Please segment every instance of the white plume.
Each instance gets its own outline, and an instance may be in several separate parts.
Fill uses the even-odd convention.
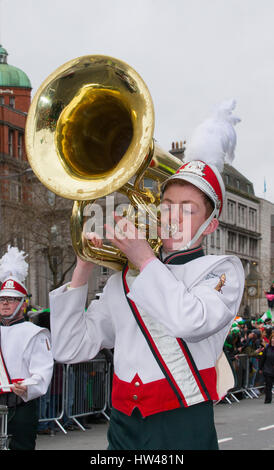
[[[28,271],[28,264],[25,260],[26,256],[27,256],[23,251],[19,251],[17,247],[12,247],[9,245],[7,251],[0,260],[0,281],[4,281],[7,277],[12,276],[16,277],[20,282],[24,282],[25,278],[27,277]]]
[[[193,160],[201,160],[206,163],[215,165],[221,173],[224,167],[224,162],[231,164],[235,157],[234,152],[236,146],[237,138],[234,126],[242,120],[236,116],[232,115],[232,112],[235,108],[237,102],[233,99],[225,101],[216,107],[212,115],[197,127],[191,137],[189,142],[186,146],[184,162],[187,162]]]

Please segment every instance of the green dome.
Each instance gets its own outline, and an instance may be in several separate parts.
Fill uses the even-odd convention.
[[[32,88],[30,81],[27,75],[23,71],[18,68],[7,63],[7,57],[8,53],[0,44],[0,86],[7,87],[13,87]]]

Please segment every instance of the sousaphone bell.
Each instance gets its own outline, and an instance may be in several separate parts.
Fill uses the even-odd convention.
[[[71,60],[61,66],[48,77],[39,88],[31,104],[28,115],[25,135],[28,160],[36,176],[49,190],[58,195],[75,201],[71,218],[71,233],[74,250],[79,257],[120,271],[127,260],[124,254],[115,247],[104,244],[102,248],[95,248],[84,236],[83,232],[86,221],[84,214],[87,205],[116,191],[126,195],[131,206],[135,208],[141,203],[150,214],[150,204],[159,204],[159,185],[179,168],[182,162],[171,154],[162,150],[153,138],[155,120],[152,98],[146,85],[138,73],[124,62],[111,57],[99,55],[88,55]],[[155,181],[155,190],[147,189],[144,184],[145,177]],[[154,250],[158,250],[160,245],[159,240],[148,240]]]

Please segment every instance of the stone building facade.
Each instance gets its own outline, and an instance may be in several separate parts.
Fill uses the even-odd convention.
[[[31,98],[31,84],[25,73],[21,70],[8,64],[7,58],[8,52],[0,45],[0,217],[1,221],[0,230],[0,250],[1,254],[5,251],[8,244],[15,245],[22,249],[24,248],[24,241],[17,217],[18,207],[22,207],[29,202],[30,197],[28,184],[29,168],[24,143],[24,135],[28,109],[29,109]]]
[[[267,302],[264,296],[263,292],[269,290],[274,280],[274,204],[269,201],[265,199],[260,198],[260,230],[261,234],[260,247],[260,271],[262,278],[262,305],[264,310],[268,309]]]

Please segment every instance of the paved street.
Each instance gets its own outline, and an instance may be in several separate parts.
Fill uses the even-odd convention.
[[[231,405],[227,404],[218,404],[215,408],[215,422],[218,436],[220,450],[274,450],[274,401],[270,404],[264,404],[264,394],[259,399],[245,399]]]
[[[90,424],[91,428],[83,431],[79,428],[79,430],[69,431],[65,435],[61,430],[57,432],[55,436],[39,435],[37,441],[36,450],[106,450],[107,446],[107,437],[108,421],[103,423]]]
[[[255,450],[274,449],[274,401],[270,404],[264,405],[264,395],[257,399],[242,399],[240,403],[226,404],[219,404],[214,407],[215,413],[215,420],[219,443],[220,450]],[[39,435],[37,441],[37,450],[105,450],[107,447],[107,436],[108,422],[90,424],[91,428],[85,431],[79,430],[70,431],[65,435],[62,431],[58,431],[55,436]]]

